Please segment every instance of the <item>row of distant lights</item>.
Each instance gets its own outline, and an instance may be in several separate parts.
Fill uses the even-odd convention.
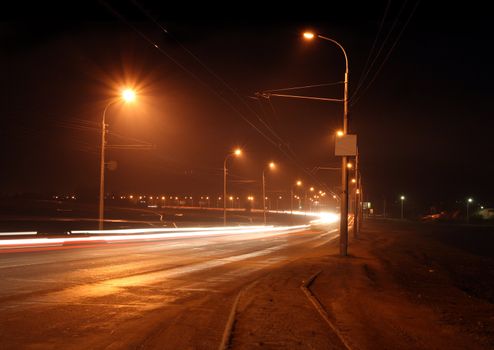
[[[466,202],[468,203],[466,204],[469,204],[473,202],[473,198],[467,198]],[[406,199],[404,195],[401,195],[400,198],[401,201],[404,201]],[[484,209],[484,207],[482,206],[479,207],[482,209]]]
[[[121,200],[126,199],[137,199],[142,200],[147,198],[150,200],[166,200],[166,196],[148,196],[142,195],[138,196],[131,195],[127,196],[122,196],[118,197],[112,196],[112,199],[116,199],[120,198]],[[78,198],[74,195],[69,195],[63,196],[55,195],[52,199],[70,199],[74,200]],[[318,198],[323,197],[327,194],[319,190],[320,195],[314,195],[313,198],[316,199],[320,199]],[[229,196],[228,199],[231,201],[235,200],[240,200],[240,197]],[[178,200],[182,197],[174,196],[170,196],[169,199],[172,200]],[[200,199],[203,200],[210,200],[210,196],[201,196]],[[246,200],[252,201],[256,198],[253,196],[248,196]],[[185,196],[182,198],[186,200],[188,199],[193,200],[193,196]],[[297,195],[294,195],[294,199],[301,199],[301,197]],[[282,200],[284,196],[278,196],[277,199]],[[267,195],[264,199],[270,199]],[[334,194],[332,198],[337,198]],[[221,195],[218,200],[222,199]],[[309,199],[312,201],[312,198]]]
[[[473,202],[473,198],[468,198],[467,200],[467,204],[469,204]],[[482,211],[484,208],[484,206],[481,205],[480,208]]]

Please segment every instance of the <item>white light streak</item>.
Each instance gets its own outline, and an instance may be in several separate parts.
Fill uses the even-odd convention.
[[[32,235],[37,235],[37,232],[35,231],[27,231],[23,232],[0,232],[0,236],[9,236]]]

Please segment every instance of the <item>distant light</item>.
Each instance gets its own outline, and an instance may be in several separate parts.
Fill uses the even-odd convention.
[[[351,182],[354,183],[356,183],[356,179],[354,178],[352,178]]]
[[[472,198],[468,198],[468,202],[470,203],[474,201],[473,200]]]
[[[353,165],[352,163],[347,163],[347,168],[350,169],[354,166]]]
[[[270,162],[269,165],[270,168],[273,169],[275,168],[275,163],[274,162]]]
[[[242,154],[242,150],[238,148],[236,149],[235,149],[234,153],[236,156],[240,156]]]
[[[134,91],[131,89],[126,89],[122,91],[122,98],[127,102],[131,102],[135,101],[136,97],[135,91]]]
[[[132,199],[133,199],[133,195],[130,195],[129,198]]]
[[[482,210],[485,208],[482,206],[479,208]]]
[[[162,196],[161,199],[164,200],[165,200],[165,196]]]
[[[302,181],[298,180],[296,183],[297,186],[301,186],[302,185]]]
[[[342,130],[338,130],[336,133],[337,136],[340,137],[344,136],[344,132]]]
[[[360,191],[357,187],[356,192],[358,194],[360,194]]]
[[[314,191],[314,187],[310,187],[310,191]]]
[[[315,35],[314,33],[310,32],[304,32],[303,35],[304,38],[308,40],[310,40],[314,39]]]
[[[403,194],[400,198],[402,201],[405,200],[405,196]]]
[[[231,197],[230,195],[229,200],[231,200],[232,202],[233,198],[232,195]]]

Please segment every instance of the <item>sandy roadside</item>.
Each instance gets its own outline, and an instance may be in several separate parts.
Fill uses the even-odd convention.
[[[300,288],[301,282],[321,270],[310,289],[327,312],[331,321],[349,346],[353,349],[494,349],[494,305],[487,289],[494,287],[489,277],[494,273],[494,259],[478,256],[436,240],[426,226],[406,225],[387,222],[367,222],[360,240],[351,240],[350,257],[339,258],[335,242],[309,253],[308,257],[272,271],[240,298],[230,345],[232,349],[268,348],[273,349],[344,349],[345,345],[322,319]]]

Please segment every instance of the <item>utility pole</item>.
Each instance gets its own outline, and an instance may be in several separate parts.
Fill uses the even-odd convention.
[[[359,165],[359,159],[358,146],[357,148],[357,152],[355,160],[355,182],[355,200],[354,221],[354,238],[358,238],[359,236],[359,230],[360,220],[359,216],[360,208],[360,186]]]

